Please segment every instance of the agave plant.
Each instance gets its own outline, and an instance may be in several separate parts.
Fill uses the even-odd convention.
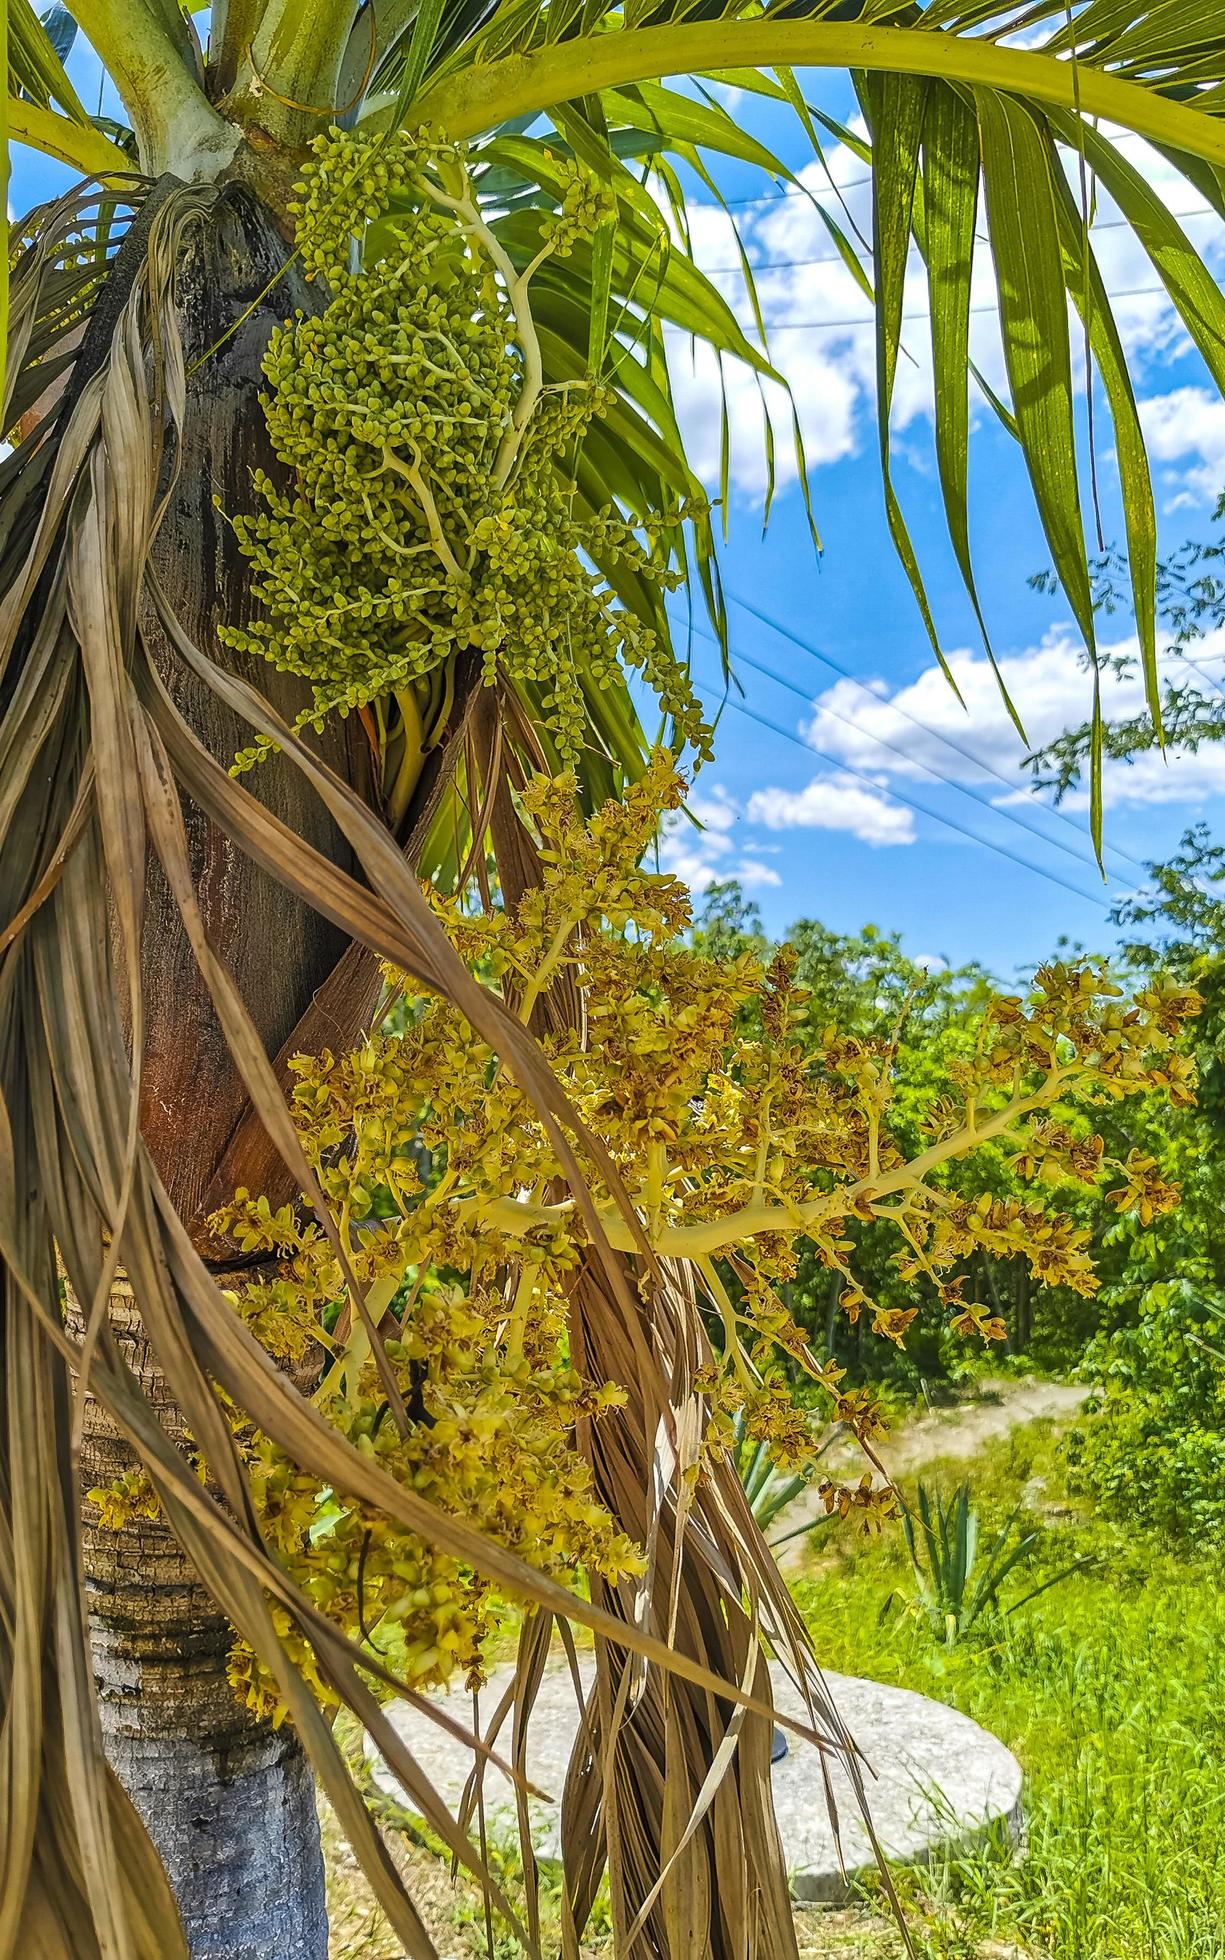
[[[586,508],[669,518],[666,568],[693,587],[725,638],[711,526],[672,408],[665,332],[679,330],[774,379],[769,356],[661,226],[645,165],[684,236],[681,167],[726,154],[781,178],[785,167],[687,77],[751,89],[858,147],[876,182],[872,251],[884,476],[891,530],[927,617],[920,572],[890,480],[888,428],[908,253],[917,245],[930,281],[940,477],[953,545],[973,596],[967,510],[970,259],[985,208],[1013,401],[999,410],[1021,447],[1058,571],[1091,651],[1094,633],[1079,496],[1067,302],[1079,312],[1114,421],[1141,643],[1155,703],[1154,501],[1126,362],[1068,157],[1114,197],[1218,382],[1225,378],[1225,306],[1204,264],[1111,132],[1138,132],[1225,213],[1222,42],[1196,0],[1120,8],[1114,0],[742,5],[573,5],[571,0],[217,0],[204,46],[180,0],[79,0],[41,24],[26,0],[6,0],[8,134],[81,172],[82,187],[22,219],[7,308],[4,427],[22,437],[0,468],[0,1223],[5,1411],[0,1440],[0,1676],[4,1697],[0,1948],[57,1956],[322,1954],[326,1947],[309,1757],[409,1951],[432,1950],[309,1689],[286,1657],[277,1614],[314,1641],[321,1677],[395,1751],[352,1650],[290,1588],[255,1519],[219,1390],[319,1480],[403,1520],[539,1608],[525,1636],[518,1704],[526,1717],[554,1618],[583,1618],[598,1632],[598,1680],[568,1789],[563,1830],[574,1950],[604,1865],[625,1953],[790,1956],[796,1951],[769,1791],[768,1685],[761,1636],[806,1670],[802,1631],[731,1470],[682,1504],[672,1486],[695,1299],[683,1266],[641,1295],[606,1247],[574,1289],[574,1344],[595,1373],[633,1388],[626,1420],[593,1463],[603,1501],[653,1560],[646,1586],[573,1597],[386,1480],[341,1441],[226,1307],[221,1285],[243,1256],[205,1223],[234,1189],[312,1188],[283,1100],[289,1056],[353,1038],[373,1013],[381,957],[455,999],[533,1095],[582,1201],[566,1106],[529,1033],[473,982],[425,904],[416,874],[478,875],[491,843],[504,889],[521,891],[536,872],[513,792],[554,758],[540,689],[461,649],[419,687],[309,728],[310,689],[233,644],[255,609],[250,568],[222,517],[255,513],[254,473],[279,470],[259,406],[262,364],[277,323],[323,304],[303,275],[294,185],[317,133],[431,128],[458,144],[508,292],[535,262],[579,162],[602,186],[601,222],[535,284],[541,386],[600,372],[611,406],[583,447],[575,494]],[[635,775],[643,746],[627,692],[580,674],[583,791],[592,802]],[[162,1511],[122,1559],[83,1533],[79,1490],[101,1464],[144,1466]],[[236,1715],[217,1659],[234,1626],[282,1685],[293,1719],[273,1737]],[[808,109],[794,71],[850,70],[870,133],[864,142]],[[99,54],[127,121],[92,117],[63,68],[74,20]],[[666,647],[671,629],[658,584],[608,565],[624,612]],[[278,752],[244,782],[227,773],[242,746],[272,736]],[[202,1485],[169,1438],[186,1427],[210,1469]],[[374,225],[356,259],[370,271],[387,248]]]
[[[1036,1530],[1018,1531],[1019,1505],[990,1539],[980,1543],[980,1520],[971,1502],[970,1484],[963,1481],[949,1499],[918,1481],[915,1512],[904,1507],[901,1522],[916,1584],[917,1602],[935,1639],[952,1648],[979,1623],[1001,1611],[1012,1614],[1082,1567],[1085,1561],[1076,1561],[1004,1607],[1002,1597],[1006,1581],[1030,1554],[1039,1537]]]

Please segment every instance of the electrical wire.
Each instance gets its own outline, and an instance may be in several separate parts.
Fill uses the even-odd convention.
[[[1065,854],[1082,868],[1096,869],[1093,860],[1058,838],[1052,837],[1038,824],[1030,822],[1017,810],[993,804],[987,797],[910,754],[900,746],[879,735],[872,734],[870,739],[913,767],[918,768],[945,787],[965,796],[978,805],[1021,828],[1044,844]],[[850,728],[859,731],[859,723],[824,704],[814,704],[808,691],[743,652],[735,654],[735,662],[751,668],[812,706],[819,705],[820,710]],[[699,626],[693,629],[713,644],[718,645],[716,637]],[[1120,886],[1126,893],[1135,894],[1139,888],[1130,884]]]
[[[827,265],[845,265],[844,254],[836,251],[807,257],[751,262],[750,269],[753,273],[812,268]],[[1170,211],[1169,215],[1177,219],[1219,215],[1214,206],[1205,203],[1180,211]],[[743,276],[744,268],[740,263],[729,265],[700,268],[707,277],[738,275]],[[1124,217],[1094,221],[1090,233],[1094,233],[1125,227],[1131,228],[1131,221]],[[872,254],[851,247],[852,255],[866,264],[871,263]]]
[[[870,776],[811,746],[789,730],[728,697],[724,703],[730,709],[797,746],[810,756],[825,762],[840,773],[852,776],[866,785],[877,795],[902,804],[938,823],[977,846],[988,850],[1107,913],[1111,907],[1104,899],[1087,892],[1003,846],[995,843],[954,820],[891,788],[885,789]]]
[[[741,595],[725,587],[727,597],[756,620],[858,687],[875,705],[881,705],[880,698],[859,676],[789,627],[767,614]],[[924,734],[941,742],[954,753],[991,776],[1009,791],[1016,790],[1017,784],[987,760],[891,700],[888,705],[894,713]],[[1147,876],[1148,866],[1118,845],[1110,850]],[[1050,807],[1050,814],[1082,837],[1081,826],[1065,812],[1056,807]],[[908,762],[917,759],[907,755]]]
[[[851,316],[830,320],[766,320],[765,325],[768,335],[791,331],[826,331],[874,325],[877,317],[875,313]],[[1121,290],[1109,296],[1112,301],[1163,293],[1167,290],[1163,283],[1157,282]],[[972,314],[996,313],[999,309],[995,300],[973,304],[968,310]],[[905,310],[902,321],[930,319],[930,308],[925,307]]]
[[[813,193],[803,185],[789,188],[784,187],[772,192],[742,198],[721,200],[725,209],[744,209],[798,199],[813,202]],[[874,173],[870,172],[841,184],[834,184],[826,165],[826,174],[829,179],[829,188],[840,197],[851,191],[863,188],[874,183]],[[1149,141],[1134,131],[1124,131],[1113,139],[1116,146],[1129,141]]]

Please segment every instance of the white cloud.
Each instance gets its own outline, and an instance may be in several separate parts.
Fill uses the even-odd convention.
[[[1032,796],[1024,763],[1026,749],[1005,708],[998,685],[985,656],[961,650],[949,656],[949,666],[966,705],[962,707],[945,677],[933,665],[911,683],[886,692],[873,682],[867,691],[845,679],[819,694],[803,733],[814,747],[844,763],[887,780],[922,780],[934,774],[988,791],[1002,805]],[[1077,640],[1066,627],[1051,632],[1036,646],[1000,659],[1001,674],[1035,750],[1086,719],[1091,705],[1091,679]],[[1225,752],[1208,744],[1196,755],[1141,754],[1131,764],[1106,762],[1103,794],[1114,805],[1190,801],[1225,791]],[[1143,684],[1134,670],[1121,678],[1109,670],[1112,656],[1136,654],[1134,637],[1103,647],[1103,709],[1108,720],[1136,714],[1143,706]],[[1225,653],[1224,628],[1200,641],[1194,654],[1197,664]],[[1162,661],[1169,671],[1178,662]]]
[[[734,879],[748,890],[781,885],[780,874],[754,856],[751,840],[740,854],[736,833],[740,815],[739,806],[720,784],[708,790],[691,793],[686,804],[695,824],[683,811],[667,815],[661,828],[660,863],[665,868],[698,893],[716,881]]]
[[[721,467],[721,413],[725,401],[728,419],[732,492],[741,499],[760,502],[768,482],[766,414],[776,433],[776,482],[779,489],[796,480],[798,473],[791,433],[792,406],[783,387],[768,381],[760,385],[754,370],[734,359],[725,360],[721,385],[717,355],[703,342],[692,349],[687,338],[673,332],[667,336],[675,399],[689,458],[697,476],[713,492],[717,491]],[[804,439],[806,458],[811,467],[832,463],[854,453],[858,445],[859,387],[833,351],[822,350],[813,335],[781,333],[771,336],[771,353],[778,368],[788,376]]]
[[[848,832],[871,846],[908,845],[916,840],[912,811],[843,772],[815,778],[797,792],[773,786],[753,793],[747,806],[748,817],[772,830],[811,828]]]
[[[781,886],[782,881],[780,874],[770,866],[762,862],[754,856],[747,855],[741,859],[734,872],[735,880],[747,890]]]
[[[1174,492],[1174,503],[1213,501],[1225,490],[1225,402],[1204,388],[1185,386],[1139,403],[1144,431],[1152,458],[1159,463],[1178,466],[1165,470],[1163,479]]]
[[[835,463],[857,452],[871,439],[875,397],[875,340],[870,303],[842,261],[811,199],[794,191],[736,213],[770,331],[770,355],[792,387],[810,468]],[[727,395],[732,491],[740,498],[759,501],[767,480],[763,418],[767,408],[776,430],[776,467],[780,489],[797,476],[785,392],[767,383],[764,402],[754,373],[731,358],[724,362],[722,392],[717,359],[702,346],[693,357],[686,336],[668,335],[680,416],[698,475],[713,489],[719,479],[721,398]],[[1146,253],[1110,198],[1098,187],[1093,243],[1130,362],[1141,376],[1188,347],[1187,337]],[[897,434],[931,418],[933,391],[925,273],[915,253],[906,274],[904,353],[898,364],[891,421]],[[1169,162],[1129,133],[1104,128],[1170,209],[1185,216],[1190,236],[1212,261],[1225,257],[1225,230]],[[864,163],[845,145],[834,144],[827,153],[829,172],[815,159],[798,174],[801,182],[857,244],[853,229],[871,237],[871,194]],[[757,336],[729,215],[714,204],[694,203],[688,207],[695,257],[724,295],[751,340]],[[980,238],[972,276],[971,354],[993,388],[1008,395],[988,243]],[[1078,386],[1083,386],[1083,335],[1074,327],[1071,345]]]
[[[688,810],[696,822],[719,837],[733,830],[738,814],[738,809],[734,800],[722,785],[714,785],[708,793],[697,789],[687,797]]]

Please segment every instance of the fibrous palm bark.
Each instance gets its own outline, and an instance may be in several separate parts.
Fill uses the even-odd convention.
[[[234,1635],[163,1515],[130,1517],[119,1530],[101,1522],[86,1498],[82,1550],[96,1687],[106,1754],[146,1826],[172,1882],[193,1960],[327,1960],[328,1926],[313,1773],[293,1728],[254,1721],[236,1696],[226,1670]],[[153,1356],[127,1281],[118,1280],[110,1297],[109,1320],[118,1347],[168,1434],[183,1443],[182,1420]],[[85,1491],[140,1471],[134,1451],[92,1395],[84,1407],[80,1464]],[[70,1302],[68,1331],[84,1332],[79,1309]]]
[[[276,1952],[312,1960],[326,1954],[327,1932],[313,1777],[292,1724],[273,1731],[244,1710],[225,1675],[233,1633],[161,1514],[110,1531],[87,1511],[82,1547],[96,1679],[107,1755],[150,1831],[172,1881],[193,1956],[255,1960]],[[183,627],[201,647],[218,656],[217,626],[247,617],[247,582],[228,516],[250,502],[252,470],[275,469],[259,408],[260,363],[272,325],[313,296],[285,265],[285,246],[269,212],[244,188],[222,192],[176,272],[175,307],[187,365],[210,357],[188,384],[174,488],[150,560]],[[207,1222],[211,1190],[250,1103],[164,874],[151,855],[141,949],[142,988],[147,1005],[140,1118],[153,1161],[196,1245],[220,1267],[239,1268],[233,1248],[212,1241]],[[274,1055],[293,1033],[346,950],[345,936],[243,854],[196,808],[184,818],[192,871],[208,936],[242,990],[264,1045]],[[244,742],[244,728],[175,657],[152,615],[146,622],[149,646],[171,696],[198,737],[224,766]],[[351,852],[298,773],[273,757],[253,785],[262,803],[329,858],[351,870]],[[137,1380],[171,1435],[181,1435],[183,1418],[169,1396],[122,1275],[110,1307],[112,1328]],[[85,1403],[82,1493],[138,1467],[131,1445],[91,1395]],[[369,781],[368,744],[357,721],[334,725],[320,741],[323,757],[358,788]],[[372,1004],[378,977],[367,967],[336,1011],[334,1040],[351,1040]],[[294,683],[261,674],[270,699],[291,717],[303,703]],[[111,276],[117,295],[128,275],[130,258],[121,251]],[[291,1189],[279,1164],[271,1185],[281,1200]],[[228,652],[224,659],[240,672],[254,664]],[[234,1182],[247,1175],[240,1155]]]
[[[233,1633],[161,1516],[108,1531],[86,1517],[82,1548],[99,1701],[108,1756],[145,1821],[173,1883],[192,1954],[252,1960],[274,1953],[314,1960],[328,1945],[313,1778],[292,1722],[274,1731],[242,1708],[225,1675]],[[252,683],[289,719],[305,704],[302,686],[219,644],[216,632],[250,617],[249,581],[228,520],[250,504],[253,471],[277,471],[260,411],[261,361],[273,325],[317,297],[294,272],[272,213],[238,184],[222,192],[177,270],[174,302],[189,374],[174,488],[152,550],[151,565],[182,627],[205,652]],[[236,1280],[246,1262],[208,1227],[211,1210],[244,1183],[283,1202],[295,1187],[257,1119],[164,873],[150,854],[140,975],[146,1006],[140,1115],[142,1131],[169,1198],[215,1271]],[[344,1049],[370,1018],[380,988],[377,961],[245,854],[197,808],[185,807],[185,834],[205,932],[240,988],[263,1046],[275,1058],[322,1039]],[[197,737],[224,767],[245,742],[246,728],[176,656],[151,608],[146,640],[170,696]],[[260,801],[307,843],[349,873],[353,852],[300,774],[275,755],[262,765],[252,786]],[[172,1435],[184,1426],[142,1332],[127,1282],[119,1276],[110,1321],[130,1366]],[[130,1444],[90,1395],[81,1463],[83,1492],[137,1466]],[[363,796],[373,795],[370,744],[358,718],[331,724],[316,741],[322,759]],[[438,799],[450,761],[445,740],[423,777],[407,826],[410,849]],[[473,672],[465,668],[448,732],[461,729]],[[122,252],[111,277],[120,289],[128,271]]]

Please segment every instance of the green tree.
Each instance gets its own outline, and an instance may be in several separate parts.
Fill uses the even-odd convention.
[[[1194,1032],[1200,1086],[1195,1107],[1173,1114],[1159,1104],[1137,1104],[1128,1113],[1126,1142],[1180,1188],[1180,1205],[1162,1217],[1120,1216],[1104,1232],[1101,1254],[1103,1328],[1084,1356],[1084,1374],[1104,1387],[1100,1408],[1075,1431],[1069,1445],[1081,1479],[1111,1516],[1156,1527],[1168,1535],[1221,1542],[1225,1534],[1225,1262],[1219,1225],[1225,1198],[1225,1079],[1221,1059],[1225,1017],[1225,900],[1225,850],[1197,825],[1168,864],[1152,866],[1149,888],[1116,908],[1116,923],[1127,931],[1126,953],[1139,982],[1156,971],[1181,975],[1197,987],[1206,1005]]]
[[[1200,663],[1201,642],[1225,624],[1225,580],[1220,571],[1225,545],[1220,536],[1188,541],[1157,566],[1156,592],[1159,617],[1170,635],[1164,651],[1172,663],[1161,683],[1159,720],[1147,712],[1113,719],[1097,732],[1089,720],[1066,731],[1031,759],[1037,785],[1053,790],[1060,801],[1080,783],[1096,743],[1100,743],[1106,756],[1124,762],[1161,744],[1172,754],[1189,753],[1225,737],[1225,700],[1216,677]],[[1130,609],[1127,554],[1112,547],[1091,564],[1096,607],[1109,617]],[[1138,657],[1125,652],[1112,656],[1116,678],[1135,674]],[[1054,590],[1053,576],[1042,573],[1033,582],[1040,587]],[[1225,495],[1214,510],[1217,524],[1225,523]]]
[[[1155,1160],[1183,1194],[1176,1212],[1146,1221],[1126,1216],[1099,1230],[1100,1333],[1084,1356],[1084,1371],[1105,1388],[1099,1412],[1074,1433],[1071,1446],[1085,1485],[1110,1513],[1176,1534],[1219,1539],[1225,1528],[1220,1492],[1225,1456],[1225,1270],[1221,1263],[1219,1217],[1225,1198],[1221,1051],[1225,920],[1220,894],[1225,854],[1202,823],[1189,830],[1169,862],[1150,865],[1146,890],[1114,908],[1126,959],[1137,977],[1168,970],[1192,980],[1206,1000],[1196,1042],[1200,1087],[1195,1108],[1172,1117],[1162,1106],[1129,1111],[1127,1143]],[[1219,535],[1187,542],[1158,565],[1157,594],[1170,663],[1162,689],[1162,730],[1167,752],[1192,753],[1225,737],[1221,690],[1201,659],[1203,641],[1225,624],[1225,584],[1219,572],[1224,547]],[[1061,799],[1081,783],[1095,734],[1087,721],[1069,730],[1033,758],[1035,778]],[[1102,733],[1105,754],[1124,764],[1157,745],[1158,732],[1150,717],[1140,714],[1108,721]],[[1114,548],[1093,564],[1096,604],[1105,616],[1128,610],[1126,555]],[[1134,658],[1118,657],[1120,674],[1134,672]],[[1218,527],[1225,515],[1224,499],[1214,512]]]
[[[954,1065],[970,1060],[991,982],[986,972],[972,964],[958,969],[914,963],[895,936],[869,924],[857,934],[840,933],[808,918],[790,925],[783,939],[796,953],[796,980],[810,992],[804,1019],[808,1042],[815,1050],[828,1027],[868,1040],[895,1037],[899,1061],[893,1121],[908,1150],[917,1151],[932,1106]],[[851,1323],[839,1306],[845,1283],[801,1248],[789,1303],[821,1347],[855,1382],[890,1381],[910,1395],[974,1363],[963,1342],[948,1337],[933,1289],[923,1275],[903,1283],[891,1265],[886,1237],[851,1222],[847,1230],[855,1245],[854,1263],[868,1293],[888,1309],[920,1308],[919,1318],[897,1349],[870,1338],[866,1315]],[[1090,1302],[1077,1301],[1057,1287],[1038,1295],[1022,1260],[999,1260],[982,1251],[968,1280],[1007,1325],[1009,1352],[1029,1349],[1036,1330],[1043,1360],[1071,1366],[1099,1324]],[[713,885],[704,896],[694,936],[697,947],[727,955],[766,947],[757,911],[731,882]],[[988,1144],[959,1175],[963,1190],[1015,1198],[1024,1191],[1002,1146]],[[1070,1189],[1060,1194],[1069,1209],[1100,1224],[1100,1215],[1083,1196]]]
[[[967,583],[968,308],[980,196],[989,224],[1017,434],[1060,576],[1090,648],[1095,636],[1078,499],[1067,301],[1083,311],[1124,470],[1130,561],[1154,705],[1153,500],[1123,353],[1064,160],[1078,155],[1119,203],[1219,380],[1225,307],[1185,237],[1104,127],[1144,134],[1220,209],[1225,140],[1214,112],[1220,53],[1189,0],[1152,18],[1108,4],[824,8],[460,6],[355,0],[230,0],[211,9],[207,46],[179,0],[80,0],[41,26],[27,0],[8,0],[8,133],[89,174],[89,184],[24,220],[9,303],[5,425],[23,436],[0,473],[0,1203],[6,1399],[0,1466],[0,1671],[6,1701],[0,1947],[74,1956],[182,1951],[177,1911],[144,1827],[105,1763],[81,1592],[78,1481],[84,1384],[160,1494],[178,1617],[133,1624],[135,1588],[95,1570],[91,1598],[112,1750],[118,1752],[126,1673],[141,1654],[141,1743],[123,1761],[156,1772],[136,1803],[173,1872],[195,1951],[324,1950],[302,1739],[412,1951],[429,1950],[310,1693],[281,1647],[268,1598],[308,1625],[254,1519],[219,1389],[316,1476],[401,1506],[239,1328],[217,1285],[239,1258],[205,1223],[235,1184],[305,1186],[280,1094],[293,1050],[351,1038],[373,1011],[379,954],[457,999],[556,1124],[567,1112],[529,1037],[475,987],[424,904],[416,872],[483,865],[488,840],[508,892],[535,876],[513,798],[525,776],[550,763],[557,673],[530,674],[514,634],[439,631],[437,662],[366,698],[348,670],[324,677],[349,715],[324,715],[301,674],[273,672],[241,637],[257,607],[250,567],[215,508],[259,520],[253,471],[290,483],[258,408],[261,368],[277,323],[323,306],[292,191],[314,136],[335,123],[372,137],[428,126],[467,146],[464,180],[442,179],[460,257],[481,225],[497,245],[496,306],[513,306],[548,237],[569,226],[569,249],[539,267],[514,408],[596,376],[612,391],[605,420],[578,446],[575,498],[595,522],[609,503],[656,542],[635,559],[607,529],[604,571],[642,659],[669,634],[657,572],[692,582],[721,621],[711,528],[673,417],[661,327],[673,323],[769,376],[774,371],[682,249],[668,248],[637,166],[650,160],[681,214],[678,166],[723,153],[784,174],[726,113],[668,78],[728,79],[792,107],[816,139],[793,69],[850,69],[869,130],[860,148],[876,179],[873,270],[889,525],[926,612],[918,570],[888,473],[888,428],[907,252],[915,239],[931,285],[941,491]],[[730,1702],[687,1688],[675,1731],[638,1596],[619,1590],[601,1611],[501,1564],[501,1582],[603,1628],[595,1738],[633,1649],[650,1654],[647,1716],[618,1730],[608,1783],[577,1767],[584,1897],[607,1853],[619,1926],[634,1923],[659,1864],[683,1843],[689,1917],[680,1923],[676,1879],[636,1940],[639,1951],[793,1954],[763,1743],[726,1750]],[[279,1851],[236,1821],[218,1767],[239,1746],[228,1717],[152,1687],[207,1609],[200,1657],[233,1622],[282,1683],[293,1714],[279,1750],[244,1761],[243,1810],[276,1811]],[[742,1600],[777,1584],[758,1535],[710,1508],[683,1569],[705,1676],[744,1678]],[[651,1297],[613,1512],[633,1527],[654,1500],[657,1411],[670,1416],[671,1291]],[[571,674],[567,710],[591,803],[637,772],[641,746],[623,688]],[[702,1811],[687,1837],[665,1800],[679,1732],[693,1792],[716,1763],[737,1779],[733,1852]],[[372,458],[427,529],[448,464],[436,432]],[[121,124],[90,116],[56,53],[66,14],[89,36],[124,106]],[[576,1327],[598,1371],[623,1340],[608,1271],[575,1292]],[[357,142],[358,199],[421,201],[420,177],[388,183],[388,155]],[[354,276],[393,279],[397,228],[355,224]],[[154,1405],[188,1427],[211,1473],[202,1486],[167,1444]],[[323,1662],[342,1699],[367,1707],[352,1652],[334,1645]],[[221,765],[269,734],[280,748],[246,788]],[[433,1529],[478,1564],[493,1556],[440,1514]],[[1011,45],[1020,24],[1049,31],[1043,47]]]

